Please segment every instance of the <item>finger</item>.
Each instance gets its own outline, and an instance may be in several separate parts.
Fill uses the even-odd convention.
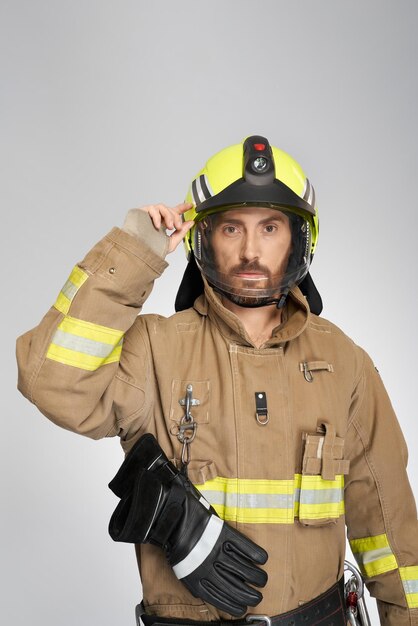
[[[254,606],[260,602],[263,596],[260,592],[249,585],[247,579],[244,578],[245,574],[241,572],[229,569],[227,564],[220,562],[215,562],[214,567],[224,590],[233,590],[234,598],[237,602],[241,603],[247,606]]]
[[[231,558],[225,561],[225,566],[231,573],[238,577],[244,578],[246,582],[254,585],[258,587],[263,587],[267,584],[268,577],[267,573],[263,570],[259,568],[249,561],[240,557],[229,554]]]
[[[232,570],[245,572],[246,580],[251,583],[259,587],[264,587],[267,582],[267,573],[254,564],[254,559],[244,552],[232,541],[226,541],[224,544],[224,552],[230,557],[228,561],[228,567]]]
[[[187,221],[182,223],[182,227],[172,233],[169,238],[169,247],[168,251],[169,253],[174,251],[190,229],[193,227],[194,223],[193,221]]]
[[[176,222],[179,218],[178,227],[181,227],[182,221],[179,215],[175,213],[173,209],[164,205],[158,205],[158,209],[163,221],[166,228],[170,230],[177,228]]]
[[[184,222],[182,215],[174,212],[172,215],[173,219],[174,227],[176,230],[180,230],[181,229]]]
[[[148,213],[153,223],[154,227],[158,230],[160,229],[161,225],[161,214],[156,205],[153,205],[148,208]]]
[[[173,209],[180,214],[181,214],[189,210],[194,206],[193,203],[185,202],[179,204]]]
[[[173,209],[174,213],[174,220],[176,229],[179,230],[181,227],[183,223],[183,219],[185,219],[181,216],[187,211],[191,209],[194,205],[188,202],[184,202],[179,204]]]
[[[146,208],[153,222],[155,227],[159,229],[163,225],[171,231],[174,227],[174,223],[173,219],[174,215],[174,210],[161,203],[155,205],[151,205]]]
[[[169,248],[168,252],[173,252],[184,238],[189,230],[190,230],[195,223],[192,221],[188,221],[183,223],[179,229],[174,231],[169,237]]]
[[[237,600],[234,593],[227,593],[223,587],[214,584],[210,578],[203,578],[200,582],[199,595],[202,599],[228,613],[236,617],[242,616],[246,611],[247,605],[239,603],[239,600]]]
[[[251,560],[258,564],[264,564],[268,559],[268,553],[260,546],[249,539],[249,538],[235,532],[233,528],[228,528],[229,549],[237,554],[241,554],[243,557]]]

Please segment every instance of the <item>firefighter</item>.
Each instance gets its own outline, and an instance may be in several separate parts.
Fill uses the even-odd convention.
[[[318,220],[314,189],[295,160],[260,136],[253,136],[214,155],[193,180],[185,203],[172,207],[157,204],[129,211],[123,229],[114,228],[76,265],[53,306],[38,326],[18,339],[19,389],[49,418],[62,427],[95,438],[119,436],[127,457],[110,486],[121,500],[109,524],[113,539],[135,542],[143,590],[142,619],[145,625],[220,622],[246,615],[245,620],[281,624],[345,624],[343,577],[346,533],[371,595],[377,599],[382,626],[418,625],[418,530],[416,509],[405,469],[407,453],[403,436],[378,373],[368,355],[333,324],[320,316],[322,303],[309,272],[318,237]],[[137,315],[166,264],[165,257],[184,240],[189,261],[176,300],[175,316]]]

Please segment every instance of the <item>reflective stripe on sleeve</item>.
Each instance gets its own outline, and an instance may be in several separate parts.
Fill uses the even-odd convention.
[[[400,567],[399,570],[405,593],[407,602],[409,608],[418,608],[418,566],[410,566],[406,567]]]
[[[213,515],[212,515],[202,535],[199,540],[188,555],[180,562],[173,566],[173,570],[177,578],[181,579],[187,576],[197,569],[211,553],[221,533],[223,526],[223,521],[219,518]]]
[[[89,275],[77,266],[75,266],[72,271],[68,279],[61,290],[55,303],[54,302],[54,307],[62,313],[66,315],[68,312],[72,301],[77,292],[87,279]]]
[[[59,325],[53,337],[45,357],[58,362],[85,370],[93,371],[106,364],[119,361],[122,348],[123,332],[119,330],[114,329],[66,316]]]
[[[227,521],[246,523],[263,523],[292,524],[295,517],[302,517],[301,510],[303,514],[303,519],[339,518],[344,512],[343,485],[343,475],[338,475],[334,481],[325,481],[319,476],[309,476],[306,483],[298,473],[293,479],[285,480],[242,479],[217,477],[200,485],[195,485],[213,507],[221,518]]]
[[[396,559],[390,547],[386,533],[375,536],[350,540],[350,545],[353,553],[356,559],[362,574],[369,578],[395,569],[398,567]]]

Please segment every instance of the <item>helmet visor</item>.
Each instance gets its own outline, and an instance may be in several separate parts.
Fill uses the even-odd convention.
[[[211,285],[238,304],[245,306],[260,306],[277,301],[304,278],[309,269],[311,244],[311,231],[308,220],[285,209],[255,206],[252,207],[232,207],[204,217],[197,222],[194,231],[194,249],[196,261],[202,273]]]

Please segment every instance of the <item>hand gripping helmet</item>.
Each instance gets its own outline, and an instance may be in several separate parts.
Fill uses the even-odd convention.
[[[184,243],[189,263],[176,299],[176,311],[192,305],[194,300],[203,290],[202,274],[213,288],[241,306],[253,307],[274,304],[282,306],[290,289],[298,284],[307,297],[313,312],[318,313],[323,309],[321,299],[308,273],[318,239],[318,219],[313,188],[300,166],[291,156],[269,144],[266,138],[259,136],[250,136],[242,143],[231,146],[219,152],[211,158],[193,180],[186,198],[194,206],[183,215],[186,220],[194,220],[195,224],[186,236]],[[231,279],[231,274],[219,264],[214,247],[216,232],[227,217],[227,211],[251,209],[253,213],[257,207],[277,210],[286,221],[291,234],[291,242],[284,266],[260,279],[260,275],[243,279],[238,281]]]

